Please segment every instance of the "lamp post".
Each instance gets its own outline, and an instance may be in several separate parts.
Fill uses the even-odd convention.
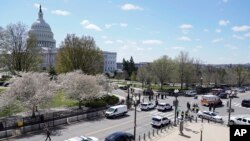
[[[228,120],[228,126],[230,124],[230,120],[231,112],[231,108],[232,96],[232,92],[234,91],[230,90],[229,100],[230,98],[229,103],[229,109],[228,113],[229,111]]]
[[[200,81],[201,85],[201,89],[202,87],[203,77],[201,76]]]
[[[133,93],[134,99],[134,140],[136,140],[136,127],[137,125],[136,124],[137,112],[136,108],[137,110],[137,99],[135,93]]]
[[[177,99],[179,90],[177,89],[174,90],[175,96],[175,101],[173,102],[175,106],[175,115],[174,122],[174,126],[177,126],[176,122],[177,112],[178,100]]]

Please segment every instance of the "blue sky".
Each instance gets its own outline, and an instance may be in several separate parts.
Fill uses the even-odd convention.
[[[250,17],[249,0],[7,0],[1,0],[0,27],[6,27],[7,24],[21,21],[29,27],[37,19],[38,5],[42,4],[44,14],[44,18],[51,27],[59,47],[61,41],[65,38],[67,33],[73,33],[79,36],[84,35],[89,35],[94,37],[98,46],[103,50],[117,52],[117,61],[120,62],[124,58],[129,59],[131,55],[136,62],[150,62],[158,58],[163,55],[167,55],[173,58],[177,56],[181,50],[188,52],[190,56],[201,60],[205,63],[217,64],[236,63],[250,63]]]

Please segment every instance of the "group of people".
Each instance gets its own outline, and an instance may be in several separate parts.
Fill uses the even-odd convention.
[[[211,103],[207,106],[209,106],[209,111],[212,111],[213,108],[213,112],[215,112],[216,104],[212,103]]]

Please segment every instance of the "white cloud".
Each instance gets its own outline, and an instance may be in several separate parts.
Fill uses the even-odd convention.
[[[190,24],[183,24],[179,26],[180,29],[185,30],[192,29],[194,27]]]
[[[132,10],[144,10],[142,7],[131,4],[127,3],[128,4],[125,4],[122,6],[121,7],[122,10],[127,10],[125,11]]]
[[[202,49],[204,47],[200,45],[199,45],[194,48],[198,49]]]
[[[122,40],[116,40],[116,42],[121,44],[124,43]]]
[[[113,24],[105,24],[105,27],[108,29],[118,24],[114,23],[111,23]]]
[[[239,40],[243,40],[245,38],[243,36],[235,35],[235,33],[232,37]]]
[[[33,4],[34,7],[39,9],[40,8],[40,4],[36,3]],[[42,10],[45,10],[46,12],[47,8],[42,6]]]
[[[245,37],[250,37],[250,33],[245,33],[247,34],[244,34]]]
[[[178,40],[183,41],[191,41],[191,38],[190,38],[186,36],[181,36],[183,37],[178,38]]]
[[[59,10],[54,10],[50,13],[63,16],[67,16],[71,14],[69,11]]]
[[[97,31],[102,31],[102,29],[98,26],[89,22],[88,20],[83,20],[80,24],[84,26],[85,29],[89,29]]]
[[[143,43],[141,44],[148,45],[160,45],[164,43],[160,40],[145,40],[141,42]]]
[[[114,42],[110,40],[108,40],[103,42],[106,44],[113,44]]]
[[[241,25],[243,26],[235,26],[231,29],[235,32],[242,32],[250,30],[250,26],[246,25]]]
[[[225,47],[228,48],[232,49],[233,50],[240,49],[238,48],[240,47],[229,44],[226,44]]]
[[[184,47],[178,46],[174,46],[172,47],[171,48],[171,49],[178,50],[184,50]]]
[[[217,43],[223,41],[223,38],[219,38],[212,40],[212,43]]]
[[[221,29],[216,29],[215,32],[217,33],[221,33]]]
[[[127,27],[129,25],[126,23],[120,23],[120,26],[123,27]]]
[[[100,38],[105,39],[109,38],[108,37],[104,35]]]
[[[178,27],[182,30],[183,35],[184,34],[187,34],[189,30],[193,28],[194,27],[190,24],[183,24]]]
[[[220,20],[219,23],[220,26],[225,26],[231,22],[228,20]]]
[[[209,30],[207,29],[203,29],[204,32],[209,32]]]
[[[225,3],[227,3],[229,1],[227,0],[221,0]]]

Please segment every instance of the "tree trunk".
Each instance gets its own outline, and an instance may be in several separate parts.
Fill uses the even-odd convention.
[[[78,104],[80,110],[81,108],[82,110],[81,103],[82,105],[82,101],[79,101],[79,106]]]
[[[32,111],[32,117],[35,117],[35,106],[33,104]]]

